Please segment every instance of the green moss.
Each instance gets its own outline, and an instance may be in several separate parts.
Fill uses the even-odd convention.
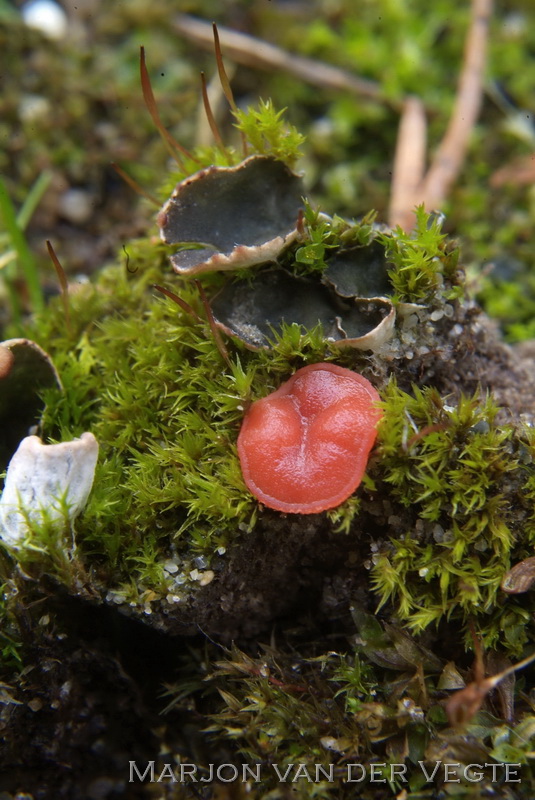
[[[272,350],[252,353],[234,341],[230,367],[225,366],[207,323],[201,323],[153,291],[152,284],[165,282],[166,248],[147,239],[130,245],[128,268],[111,268],[102,272],[95,286],[84,286],[71,297],[72,336],[66,329],[61,303],[56,299],[39,322],[35,337],[52,354],[63,381],[64,391],[47,391],[44,424],[45,439],[67,440],[89,429],[97,436],[101,450],[93,492],[82,519],[76,524],[79,553],[98,567],[102,581],[115,587],[124,584],[131,593],[133,579],[159,593],[166,592],[161,566],[164,559],[179,551],[186,576],[194,556],[205,555],[208,564],[219,549],[228,547],[233,538],[254,526],[258,505],[244,486],[236,451],[236,440],[245,406],[252,400],[273,390],[298,367],[330,357],[320,328],[305,332],[294,323],[273,334]],[[173,289],[202,315],[203,309],[195,286],[177,278]],[[351,501],[333,516],[346,529],[356,507]],[[219,286],[221,278],[214,276],[204,280],[208,292]],[[35,558],[22,549],[18,558],[24,563]],[[46,568],[58,574],[52,558]]]
[[[285,162],[290,166],[294,166],[301,154],[300,148],[306,138],[292,125],[284,123],[282,117],[285,109],[279,111],[275,109],[271,100],[264,101],[260,99],[258,109],[250,107],[245,112],[239,109],[235,110],[236,128],[243,134],[255,153],[271,155]]]
[[[384,233],[380,238],[386,248],[387,256],[392,265],[389,276],[398,299],[407,302],[428,302],[444,288],[444,281],[454,281],[457,268],[459,252],[441,231],[442,223],[441,218],[425,212],[422,206],[416,211],[416,224],[413,232],[406,233],[398,227],[394,235]],[[459,296],[459,285],[447,295],[452,299]]]
[[[302,644],[298,658],[293,649],[265,647],[254,656],[234,647],[222,657],[214,652],[210,670],[202,684],[184,680],[168,687],[169,709],[205,705],[209,696],[217,708],[209,714],[208,736],[218,748],[223,740],[234,752],[234,763],[248,764],[256,779],[248,781],[247,792],[252,798],[279,797],[289,788],[296,798],[354,798],[356,785],[361,800],[402,796],[408,800],[433,800],[449,787],[439,766],[432,779],[426,779],[422,763],[430,776],[437,764],[456,762],[461,768],[474,762],[474,747],[477,741],[478,763],[511,762],[521,764],[522,797],[533,791],[534,777],[530,760],[535,734],[535,719],[519,690],[517,701],[525,711],[522,720],[505,726],[489,711],[479,711],[460,736],[449,726],[444,706],[452,692],[446,687],[452,668],[399,627],[379,623],[373,616],[356,609],[354,615],[358,636],[356,648],[333,650],[313,657]],[[501,797],[499,785],[503,772],[491,783],[491,770],[486,768],[474,794],[474,782],[462,775],[455,787],[456,798],[484,797],[490,789]],[[383,771],[370,780],[372,764]],[[391,774],[390,764],[399,766]]]
[[[47,437],[66,440],[90,429],[100,442],[101,452],[94,489],[82,519],[77,524],[78,556],[98,566],[102,584],[131,596],[148,589],[160,596],[168,591],[162,564],[179,554],[186,582],[198,555],[207,566],[243,532],[254,530],[258,504],[245,488],[236,453],[236,441],[244,409],[253,400],[274,390],[300,366],[328,359],[355,369],[370,361],[357,351],[333,351],[320,326],[308,331],[293,323],[273,333],[271,348],[251,353],[236,339],[230,343],[230,367],[225,365],[208,326],[155,294],[151,284],[166,282],[167,248],[146,238],[129,244],[127,265],[104,270],[94,286],[83,286],[71,299],[72,334],[66,330],[61,304],[56,300],[39,322],[35,338],[53,355],[66,391],[48,392],[44,428]],[[413,397],[401,391],[393,379],[383,391],[385,417],[380,429],[374,472],[363,481],[366,490],[387,494],[411,527],[396,530],[376,555],[371,581],[382,605],[392,600],[411,627],[419,631],[450,616],[486,615],[485,639],[490,646],[505,637],[508,648],[518,653],[526,639],[522,604],[496,607],[497,592],[519,538],[509,509],[524,478],[516,453],[519,445],[511,429],[496,425],[497,410],[491,399],[463,398],[451,409],[432,388],[414,388]],[[438,221],[419,211],[417,231],[410,236],[401,231],[379,235],[392,264],[390,276],[397,298],[436,304],[464,291],[456,253],[441,232]],[[298,270],[303,249],[310,247],[312,274],[329,253],[344,245],[365,244],[377,236],[370,217],[354,225],[337,218],[330,222],[307,207],[308,243],[293,248],[283,257]],[[362,512],[359,493],[327,514],[334,528],[349,535]],[[202,316],[204,311],[195,287],[191,282],[174,277],[173,289]],[[221,276],[211,274],[203,279],[209,296],[221,285]],[[48,567],[67,584],[71,582],[51,557]],[[21,561],[35,561],[34,554],[20,554]]]
[[[370,212],[361,220],[351,222],[336,215],[330,217],[311,206],[309,202],[305,199],[304,216],[304,235],[305,241],[289,249],[286,255],[282,259],[282,265],[297,275],[309,275],[320,274],[327,269],[329,255],[334,253],[341,247],[360,246],[368,245],[373,239],[375,232],[373,226],[376,212]]]
[[[23,668],[23,643],[21,639],[21,632],[14,618],[12,610],[12,605],[10,601],[11,593],[11,588],[8,582],[0,584],[0,676],[9,676]]]
[[[111,554],[118,571],[139,572],[152,586],[151,571],[157,559],[173,542],[179,546],[186,530],[198,530],[192,546],[206,553],[227,538],[216,530],[227,520],[249,523],[255,507],[244,488],[236,458],[234,441],[249,378],[242,372],[238,358],[231,373],[222,369],[221,357],[210,336],[208,325],[199,325],[168,301],[155,297],[150,284],[163,278],[157,265],[132,278],[115,269],[103,275],[96,290],[91,288],[80,304],[91,307],[91,321],[78,309],[77,297],[73,301],[72,317],[78,321],[77,344],[60,348],[56,359],[65,385],[65,394],[49,394],[44,430],[66,439],[89,427],[100,441],[102,457],[93,495],[78,534],[82,547],[109,560]],[[180,294],[201,309],[193,287],[184,285]],[[48,334],[54,335],[53,313],[47,317]],[[202,545],[198,536],[199,524],[203,529]],[[62,324],[59,308],[54,323]]]
[[[506,338],[510,342],[522,341],[535,337],[535,278],[529,265],[524,265],[512,259],[497,264],[495,269],[487,276],[477,278],[478,292],[478,300],[485,308],[490,316],[499,321]]]
[[[496,424],[497,408],[491,398],[461,397],[456,407],[447,406],[434,389],[414,387],[412,396],[400,390],[393,379],[383,392],[385,417],[379,431],[379,473],[390,496],[411,512],[411,528],[386,542],[374,562],[372,581],[382,604],[392,598],[401,618],[414,630],[421,630],[445,618],[481,616],[482,636],[489,647],[501,642],[518,654],[529,636],[525,628],[529,614],[514,602],[497,602],[500,583],[510,566],[512,551],[525,540],[526,531],[518,528],[518,513],[524,506],[527,486],[533,487],[532,471],[519,463],[517,452],[521,445],[512,428]]]

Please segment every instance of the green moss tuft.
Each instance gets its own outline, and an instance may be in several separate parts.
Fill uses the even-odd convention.
[[[382,605],[388,600],[394,600],[400,618],[406,620],[412,629],[421,630],[445,618],[476,615],[485,617],[484,638],[489,647],[504,638],[509,648],[518,653],[528,637],[525,630],[526,613],[512,602],[497,603],[500,584],[510,565],[511,554],[518,542],[518,515],[525,474],[516,454],[519,445],[510,427],[497,425],[497,408],[491,398],[462,397],[456,407],[446,405],[434,389],[414,387],[414,396],[406,395],[392,379],[384,392],[384,418],[379,430],[379,472],[389,496],[404,508],[411,509],[410,528],[386,542],[374,563],[372,579]],[[519,500],[514,508],[513,497]]]
[[[364,246],[371,242],[374,234],[373,223],[376,215],[373,211],[366,215],[362,220],[350,222],[336,215],[329,217],[315,209],[305,200],[304,210],[305,236],[305,242],[291,249],[283,260],[284,265],[297,275],[303,275],[321,273],[328,267],[328,256],[340,248],[359,245]]]
[[[250,107],[243,111],[237,108],[234,113],[236,120],[236,128],[243,133],[253,152],[260,154],[268,154],[283,161],[292,167],[302,154],[300,148],[306,138],[292,125],[283,120],[284,109],[276,111],[271,100],[264,101],[260,99],[258,108]]]
[[[459,252],[441,231],[441,218],[435,215],[426,213],[423,207],[419,207],[416,212],[416,224],[413,232],[407,233],[398,227],[393,233],[382,234],[379,238],[386,247],[387,256],[392,265],[389,276],[398,299],[404,302],[428,302],[445,288],[444,282],[457,283],[455,279],[458,261]],[[454,290],[448,293],[448,299],[459,297],[463,290],[457,285]]]

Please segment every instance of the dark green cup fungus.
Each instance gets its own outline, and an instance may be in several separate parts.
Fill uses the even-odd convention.
[[[321,323],[326,340],[337,346],[350,346],[361,349],[376,350],[392,336],[395,319],[395,311],[391,302],[385,298],[341,297],[333,287],[312,279],[296,277],[279,268],[258,273],[254,281],[240,280],[228,283],[212,302],[212,309],[216,322],[227,334],[236,336],[252,349],[268,346],[274,330],[279,329],[283,322],[288,324],[297,323],[309,330]]]
[[[176,273],[187,276],[218,270],[231,270],[272,261],[298,236],[297,226],[304,190],[301,178],[290,170],[283,162],[269,156],[251,156],[236,166],[226,167],[211,166],[198,172],[179,183],[159,214],[158,220],[162,240],[168,244],[192,244],[194,249],[181,249],[170,257]]]
[[[28,435],[32,426],[37,425],[45,405],[41,395],[43,390],[54,386],[61,387],[60,379],[50,357],[41,347],[31,340],[23,338],[16,338],[0,342],[0,470],[6,466],[11,456],[16,449],[21,439]]]
[[[170,258],[174,270],[183,277],[195,276],[201,273],[272,264],[270,268],[256,274],[253,281],[245,279],[229,282],[211,302],[215,322],[226,334],[240,338],[251,349],[267,347],[274,331],[286,324],[296,323],[310,329],[321,324],[327,340],[334,345],[376,351],[393,335],[396,309],[386,295],[391,291],[384,248],[378,241],[372,241],[369,245],[340,248],[332,254],[323,276],[296,277],[275,264],[281,254],[296,241],[306,239],[307,234],[301,218],[303,189],[301,178],[274,157],[255,155],[232,167],[209,166],[179,183],[159,214],[158,221],[163,242],[181,246]]]

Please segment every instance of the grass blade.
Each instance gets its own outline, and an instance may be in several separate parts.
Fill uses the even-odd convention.
[[[52,179],[52,170],[44,170],[34,183],[18,213],[17,218],[17,223],[20,229],[24,231],[38,206]]]
[[[44,298],[37,270],[36,262],[21,228],[17,221],[17,215],[4,183],[0,177],[0,213],[11,242],[11,246],[15,250],[22,273],[26,283],[33,313],[39,313],[45,308]]]

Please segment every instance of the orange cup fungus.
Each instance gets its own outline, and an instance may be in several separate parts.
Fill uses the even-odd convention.
[[[318,363],[300,369],[276,391],[252,404],[246,413],[238,439],[238,450],[243,476],[248,489],[266,506],[284,512],[307,514],[316,513],[338,506],[352,494],[360,483],[366,468],[369,453],[376,439],[376,426],[382,414],[376,405],[379,395],[370,382],[357,373],[330,363]]]

